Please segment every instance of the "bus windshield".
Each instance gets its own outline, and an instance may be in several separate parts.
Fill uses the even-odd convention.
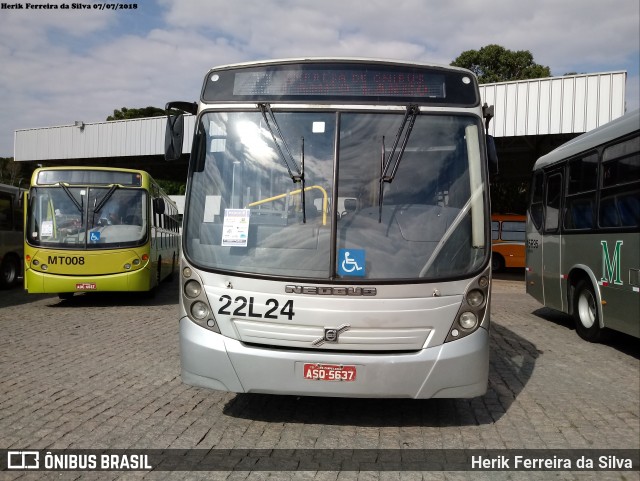
[[[27,225],[27,240],[32,246],[83,249],[103,249],[138,246],[145,242],[147,235],[146,194],[144,190],[113,187],[80,187],[61,184],[54,187],[35,187],[31,189]]]
[[[326,109],[316,112],[272,111],[279,130],[276,136],[261,111],[207,112],[200,117],[194,147],[187,213],[185,255],[202,269],[323,280],[371,281],[454,278],[477,273],[488,257],[483,207],[487,193],[480,160],[481,119],[467,115],[417,113],[410,136],[403,133],[404,151],[392,157],[394,144],[407,113],[403,110],[380,112],[333,112]],[[389,163],[396,175],[383,176],[384,163]]]

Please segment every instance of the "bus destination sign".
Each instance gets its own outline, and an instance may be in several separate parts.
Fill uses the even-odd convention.
[[[235,95],[292,96],[318,96],[406,97],[445,98],[444,75],[420,72],[355,70],[351,69],[332,70],[312,69],[283,69],[274,71],[236,72],[233,92]]]
[[[432,104],[458,106],[478,106],[477,84],[471,73],[463,70],[449,70],[437,67],[401,64],[369,63],[333,63],[302,62],[298,63],[280,63],[246,67],[242,66],[212,69],[206,77],[202,97],[203,102],[235,102],[240,101],[263,102],[283,101],[300,102],[316,101],[324,103],[347,102],[368,103]]]

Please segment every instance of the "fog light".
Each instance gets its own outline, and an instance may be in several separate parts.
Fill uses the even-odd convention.
[[[42,264],[41,266],[42,270],[46,270],[45,271],[49,268],[48,267],[46,264]]]
[[[484,294],[479,290],[476,289],[471,291],[467,294],[467,301],[470,306],[474,307],[478,307],[482,305],[484,301]]]
[[[36,266],[37,266],[41,263],[36,259],[33,260],[33,265]]]
[[[136,266],[140,264],[140,259],[134,259],[133,261],[133,265],[137,265]]]
[[[207,326],[211,328],[215,327],[216,324],[215,320],[211,319],[208,319],[207,322]]]
[[[192,273],[191,269],[189,267],[185,267],[183,270],[183,275],[186,279],[187,278],[191,277]]]
[[[472,312],[463,312],[459,318],[459,323],[462,328],[469,330],[475,328],[477,324],[477,316]]]
[[[481,288],[484,288],[488,287],[489,283],[488,277],[484,276],[479,279],[478,284]]]
[[[124,268],[127,269],[131,269],[131,264],[127,263],[125,265],[124,263]]]
[[[184,286],[184,292],[187,297],[192,298],[196,298],[201,294],[202,290],[200,283],[194,280],[189,280]]]
[[[209,308],[204,302],[200,301],[196,301],[191,307],[191,312],[192,316],[196,319],[201,320],[205,318],[209,315]]]

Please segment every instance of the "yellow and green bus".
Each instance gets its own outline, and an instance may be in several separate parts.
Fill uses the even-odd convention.
[[[57,293],[61,299],[69,298],[78,292],[97,291],[151,291],[164,279],[175,271],[180,254],[178,209],[147,172],[139,170],[99,167],[52,167],[37,169],[33,174],[29,191],[25,200],[24,286],[29,293]]]

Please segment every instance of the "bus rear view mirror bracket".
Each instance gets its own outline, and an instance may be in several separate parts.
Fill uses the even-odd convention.
[[[197,112],[197,104],[189,102],[170,102],[166,104],[165,109],[167,113],[167,120],[165,138],[165,161],[174,161],[179,160],[182,154],[182,148],[184,137],[184,113],[189,113],[195,115]]]
[[[485,123],[486,141],[487,157],[489,170],[489,174],[496,175],[499,173],[497,150],[495,144],[495,140],[493,136],[489,135],[489,124],[495,113],[495,109],[493,105],[489,106],[486,102],[482,107],[483,116]]]

